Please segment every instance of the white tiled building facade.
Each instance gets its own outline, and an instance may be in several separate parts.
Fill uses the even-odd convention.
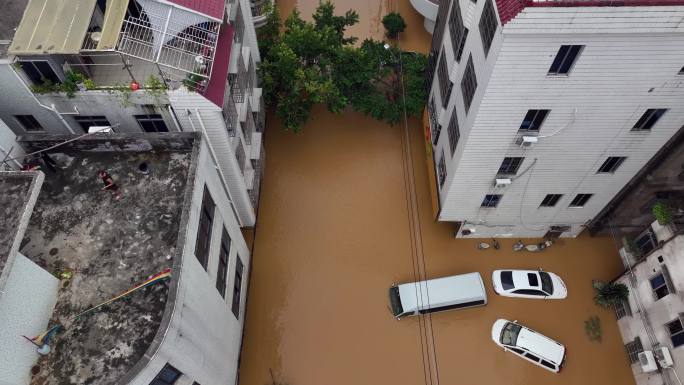
[[[440,208],[436,220],[460,222],[458,237],[574,237],[684,124],[684,50],[684,5],[660,6],[641,5],[609,7],[595,1],[589,6],[577,6],[578,2],[518,2],[506,0],[445,0],[440,3],[431,51],[431,82],[427,107]]]

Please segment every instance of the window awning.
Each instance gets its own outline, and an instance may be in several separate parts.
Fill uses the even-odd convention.
[[[77,54],[80,50],[94,11],[96,0],[29,0],[23,16],[8,52],[17,55],[62,54]]]

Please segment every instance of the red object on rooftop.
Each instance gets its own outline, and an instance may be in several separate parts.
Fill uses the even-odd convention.
[[[167,0],[170,2],[177,5],[194,11],[222,21],[225,7],[224,0]]]
[[[226,88],[228,73],[230,57],[233,40],[234,30],[231,25],[225,23],[221,25],[216,46],[215,55],[210,78],[204,93],[204,96],[219,107],[223,106],[225,88]]]
[[[138,83],[134,81],[130,83],[130,89],[133,91],[137,91],[140,87],[139,83]]]

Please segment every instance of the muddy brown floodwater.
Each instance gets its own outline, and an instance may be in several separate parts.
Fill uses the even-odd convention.
[[[271,385],[271,370],[278,382],[290,385],[417,385],[421,384],[496,385],[633,385],[634,381],[612,312],[593,305],[591,279],[612,279],[621,272],[621,265],[611,239],[583,237],[560,241],[542,253],[512,252],[512,240],[502,240],[500,250],[477,251],[475,240],[457,240],[452,237],[454,226],[447,223],[435,223],[432,218],[421,123],[412,119],[409,124],[419,223],[419,233],[427,276],[434,277],[477,271],[483,275],[489,299],[488,306],[433,314],[429,338],[421,338],[420,318],[396,320],[389,313],[387,290],[392,283],[413,281],[411,210],[407,200],[402,150],[403,126],[392,127],[355,113],[332,114],[317,106],[301,134],[286,133],[271,115],[266,138],[267,157],[255,241],[240,373],[240,385]],[[567,362],[560,374],[550,373],[499,349],[490,339],[491,326],[497,318],[515,319],[567,345]],[[558,273],[568,285],[569,298],[558,301],[524,300],[496,296],[491,288],[491,271],[498,268],[534,268],[539,267]],[[601,318],[603,342],[591,342],[584,333],[584,321],[595,314]],[[422,21],[406,0],[395,4],[409,22],[408,31],[422,31]],[[338,1],[338,8],[357,5],[363,21],[379,1]],[[406,44],[424,52],[429,44],[429,36],[405,36]],[[431,377],[425,371],[423,356],[430,358],[433,368]],[[317,1],[300,2],[299,9],[310,11]],[[360,38],[374,33],[372,28],[361,27]],[[428,356],[421,346],[428,342]],[[286,13],[288,4],[279,3]],[[436,356],[438,372],[433,367]]]

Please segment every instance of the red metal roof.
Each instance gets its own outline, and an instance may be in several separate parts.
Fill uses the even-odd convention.
[[[609,7],[626,6],[667,6],[684,5],[684,0],[495,0],[500,17],[502,26],[516,17],[525,7]]]
[[[169,2],[189,9],[198,12],[216,19],[223,20],[223,16],[225,7],[224,0],[168,0]]]
[[[219,32],[211,74],[210,78],[204,93],[204,96],[219,107],[223,106],[225,87],[226,89],[231,50],[233,41],[234,29],[230,24],[222,24]]]

